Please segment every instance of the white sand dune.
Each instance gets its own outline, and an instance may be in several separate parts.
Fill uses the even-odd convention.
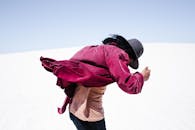
[[[145,44],[145,51],[140,60],[140,68],[137,70],[141,71],[147,65],[151,70],[151,77],[149,81],[145,83],[141,94],[135,95],[129,95],[120,90],[115,83],[108,86],[104,98],[104,104],[107,129],[110,130],[195,130],[195,80],[194,76],[195,72],[195,44]],[[42,51],[26,52],[22,53],[6,54],[0,54],[0,84],[0,130],[76,130],[69,118],[68,111],[63,115],[59,115],[56,108],[62,104],[64,97],[63,91],[56,86],[56,77],[43,69],[39,60],[39,56],[51,57],[57,59],[68,59],[80,48],[63,48],[65,49]],[[130,71],[135,72],[135,70]]]

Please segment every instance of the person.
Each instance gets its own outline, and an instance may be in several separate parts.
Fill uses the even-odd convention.
[[[151,70],[147,67],[144,68],[142,72],[131,73],[129,67],[136,69],[139,67],[139,62],[138,60],[143,53],[144,49],[142,44],[139,40],[135,39],[126,40],[122,35],[115,34],[110,37],[104,39],[101,45],[93,45],[87,46],[78,51],[73,57],[68,60],[57,61],[53,59],[41,57],[40,59],[44,68],[48,71],[52,73],[58,77],[57,84],[63,89],[67,96],[65,101],[62,107],[57,110],[61,114],[65,111],[67,103],[69,106],[69,110],[70,118],[78,130],[106,130],[106,126],[103,107],[102,104],[102,97],[104,94],[106,89],[106,85],[116,82],[121,90],[129,94],[137,94],[141,92],[144,82],[149,79]]]

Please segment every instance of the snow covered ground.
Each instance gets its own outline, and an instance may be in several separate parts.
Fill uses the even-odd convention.
[[[151,70],[151,76],[149,81],[145,83],[142,92],[137,95],[129,95],[120,90],[115,83],[108,86],[104,98],[105,119],[108,130],[195,130],[195,80],[194,76],[195,72],[195,44],[145,44],[145,51],[140,60],[140,67],[137,71],[141,71],[147,65]],[[56,86],[56,77],[43,69],[39,60],[40,56],[50,57],[56,59],[68,59],[80,48],[64,48],[64,49],[41,51],[34,51],[21,53],[7,54],[1,54],[0,59],[0,130],[76,130],[69,118],[68,111],[62,115],[57,114],[57,107],[62,105],[64,98],[63,91]],[[132,70],[130,71],[134,72],[137,70]]]

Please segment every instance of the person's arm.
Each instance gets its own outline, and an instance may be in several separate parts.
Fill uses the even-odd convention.
[[[112,53],[107,53],[106,60],[106,62],[108,66],[110,72],[113,77],[117,83],[120,88],[124,91],[130,94],[136,94],[141,92],[143,84],[144,84],[144,78],[142,74],[138,72],[134,73],[130,73],[130,71],[128,67],[130,60],[128,56],[128,54],[119,52],[120,51],[114,51],[114,49]]]

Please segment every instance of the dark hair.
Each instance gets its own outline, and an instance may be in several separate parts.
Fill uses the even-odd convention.
[[[108,45],[114,45],[120,48],[126,52],[127,54],[128,52],[129,57],[133,59],[136,59],[136,57],[133,51],[133,50],[125,40],[119,36],[115,37],[109,37],[105,39],[101,42],[103,42],[103,44]]]

